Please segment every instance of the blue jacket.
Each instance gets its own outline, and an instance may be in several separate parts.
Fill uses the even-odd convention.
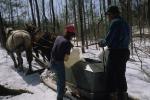
[[[65,54],[68,54],[69,56],[70,52],[70,51],[72,47],[73,46],[69,40],[68,40],[63,36],[57,36],[57,37],[54,43],[51,54],[52,59],[56,61],[63,62],[64,60]]]
[[[115,18],[111,21],[108,33],[105,39],[106,42],[104,43],[111,49],[128,49],[129,47],[130,40],[131,36],[131,32],[128,24],[126,24],[128,23],[124,21],[123,18],[122,18],[119,16]]]

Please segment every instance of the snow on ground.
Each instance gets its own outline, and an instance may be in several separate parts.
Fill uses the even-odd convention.
[[[30,91],[34,93],[35,94],[29,94],[25,93],[17,96],[12,97],[10,96],[4,97],[0,97],[0,100],[56,100],[56,93],[47,87],[42,83],[40,81],[39,74],[35,74],[27,76],[26,76],[22,73],[17,72],[13,66],[13,63],[9,56],[7,55],[6,51],[0,48],[0,84],[5,85],[5,86],[17,89],[25,89]],[[150,77],[146,77],[148,76],[142,72],[140,65],[141,67],[141,64],[137,56],[133,56],[131,60],[128,61],[127,66],[127,70],[126,74],[128,85],[128,90],[129,94],[137,97],[141,99],[139,100],[150,100]],[[94,58],[98,59],[98,54],[103,51],[101,50],[96,50],[94,45],[87,50],[86,51],[87,53],[82,56],[87,57]],[[146,57],[144,57],[142,58],[143,62],[142,64],[144,69],[146,69],[146,72],[150,72],[150,58]],[[24,66],[28,66],[26,60],[24,56]],[[38,66],[37,65],[34,61],[33,64],[34,65]]]
[[[0,48],[0,60],[1,58],[0,63],[0,84],[4,85],[8,87],[10,87],[14,89],[25,89],[30,91],[34,93],[35,94],[27,94],[27,93],[12,97],[0,97],[0,100],[55,100],[56,96],[56,93],[47,87],[42,83],[40,81],[39,75],[37,74],[30,75],[26,76],[22,73],[20,71],[20,73],[15,70],[13,66],[13,62],[12,61],[5,51]],[[28,66],[26,61],[24,58],[24,66]],[[34,64],[36,63],[34,62],[33,62]]]
[[[127,70],[126,74],[128,85],[128,91],[130,95],[133,95],[140,98],[140,100],[150,100],[150,77],[148,77],[142,72],[144,71],[141,71],[140,63],[138,60],[135,62],[128,61],[127,66]],[[150,59],[142,59],[146,62],[143,63],[143,67],[149,67],[150,63]],[[150,71],[150,67],[149,69],[146,69]]]

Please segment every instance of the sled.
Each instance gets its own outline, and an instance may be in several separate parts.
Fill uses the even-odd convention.
[[[57,90],[56,81],[53,77],[53,76],[54,75],[50,76],[52,74],[49,74],[49,76],[41,76],[40,78],[43,83],[51,89],[56,92]],[[71,88],[67,86],[65,90],[66,92],[64,96],[64,98],[67,98],[67,100],[69,99],[70,100],[78,100],[76,98],[78,98],[78,99],[79,100],[79,99],[80,98],[76,96],[74,92],[73,94],[73,91],[70,91],[73,89],[69,89]]]

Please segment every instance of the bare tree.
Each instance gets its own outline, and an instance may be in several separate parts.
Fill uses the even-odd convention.
[[[74,17],[74,22],[77,34],[78,32],[78,28],[77,19],[76,6],[76,0],[72,0],[73,15],[74,16],[73,19]],[[77,47],[78,45],[78,40],[77,42]],[[76,38],[78,38],[77,35]]]
[[[104,0],[102,0],[103,2],[102,1],[104,13],[106,12],[106,1]]]
[[[65,18],[66,20],[66,26],[68,23],[68,4],[67,0],[65,0],[66,2],[66,8],[65,6],[66,12]]]
[[[12,0],[10,0],[9,4],[10,2],[10,15],[11,23],[14,27],[14,22],[13,11]]]
[[[38,27],[41,28],[40,17],[39,8],[37,0],[35,0],[36,11],[37,15]]]
[[[84,24],[84,28],[85,38],[86,47],[88,50],[88,36],[86,24],[86,17],[85,4],[86,6],[85,0],[83,0],[83,17],[84,21],[83,19]]]
[[[148,13],[147,11],[148,16],[149,28],[149,35],[150,33],[150,0],[148,0]]]
[[[84,39],[83,26],[83,8],[82,10],[83,6],[82,8],[83,4],[83,0],[78,0],[78,6],[79,20],[80,26],[81,40],[82,44],[81,48],[83,53],[85,53],[85,49],[84,48],[85,44]]]
[[[49,15],[50,21],[51,24],[53,22],[52,15],[53,17],[52,13],[51,0],[49,0],[49,13],[50,17]]]
[[[102,2],[103,1],[99,0],[99,14],[102,20],[103,17],[102,12]]]
[[[108,2],[108,6],[111,5],[112,0],[111,2],[111,0],[106,1]]]
[[[132,9],[131,5],[132,7],[131,2],[132,4],[131,0],[127,0],[127,13],[128,11],[127,16],[127,20],[129,23],[131,30],[131,53],[133,56],[133,48],[134,50],[133,43],[133,38],[132,25],[133,24],[132,21],[132,11],[131,7]]]
[[[92,29],[92,33],[94,36],[94,41],[96,41],[97,40],[96,35],[96,28],[95,30],[96,25],[94,19],[94,8],[93,10],[94,6],[94,5],[92,1],[94,0],[91,0],[90,3],[90,10],[92,23],[91,29],[92,27],[91,31]],[[96,47],[97,49],[97,46]]]
[[[55,15],[54,8],[54,4],[53,0],[51,0],[51,7],[53,18],[53,31],[55,34],[56,30],[55,31],[56,24]]]
[[[36,26],[36,20],[34,15],[33,6],[32,0],[29,0],[31,11],[32,18],[33,24],[34,25]]]
[[[48,31],[48,20],[45,13],[45,0],[42,0],[42,10],[43,14],[42,18],[43,24],[43,30],[46,31],[44,30]]]
[[[0,13],[0,40],[1,46],[5,48],[6,36],[4,30],[4,25],[3,20],[1,15],[1,11]]]

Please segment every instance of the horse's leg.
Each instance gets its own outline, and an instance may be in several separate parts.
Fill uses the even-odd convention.
[[[9,53],[9,54],[12,59],[14,63],[14,67],[17,68],[18,67],[17,64],[14,54],[15,53]]]
[[[29,68],[27,72],[27,74],[32,73],[32,59],[33,61],[32,51],[33,50],[30,49],[26,50],[26,55],[29,66]]]
[[[39,52],[37,51],[35,51],[36,57],[40,58],[39,57]]]
[[[43,52],[41,52],[42,58],[43,56],[43,61],[46,62],[46,60],[45,56]]]
[[[26,74],[32,73],[32,64],[31,64],[33,59],[32,52],[32,47],[31,43],[32,45],[31,41],[31,37],[27,35],[25,36],[24,37],[24,48],[26,52],[26,56],[29,66],[29,68]]]
[[[17,54],[18,66],[20,71],[24,71],[23,66],[23,60],[21,56],[21,52],[17,52],[16,54]]]
[[[50,51],[51,53],[51,49],[48,49],[48,53],[47,51],[46,56],[48,60],[49,61],[50,61],[51,55]]]
[[[39,53],[38,49],[33,49],[33,50],[35,53],[36,57],[40,58],[39,57]]]

